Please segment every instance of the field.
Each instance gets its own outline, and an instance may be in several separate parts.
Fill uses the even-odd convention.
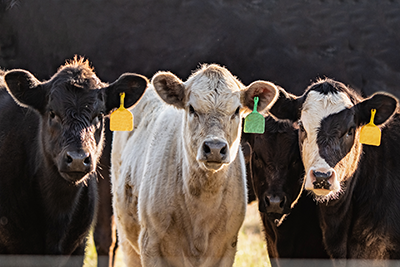
[[[234,267],[271,267],[268,257],[266,247],[261,229],[261,223],[258,211],[257,203],[254,202],[248,206],[246,217],[239,234],[238,250],[236,255]],[[90,237],[87,249],[84,267],[96,267],[97,265],[96,253],[92,237]],[[118,252],[116,263],[116,267],[125,267],[123,262],[121,253]]]

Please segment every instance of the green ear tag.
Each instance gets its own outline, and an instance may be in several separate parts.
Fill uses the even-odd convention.
[[[132,131],[133,129],[133,117],[132,113],[128,110],[124,108],[124,101],[125,93],[123,92],[124,93],[120,93],[120,107],[116,110],[110,115],[110,130],[113,131]]]
[[[263,116],[257,111],[257,106],[259,99],[260,98],[256,97],[254,99],[254,108],[252,112],[245,119],[244,128],[244,132],[247,133],[254,133],[263,134],[265,129],[265,120]]]
[[[360,143],[370,145],[379,146],[381,141],[381,130],[374,123],[374,119],[376,111],[376,109],[371,109],[371,115],[370,122],[362,127],[360,133],[360,140],[359,138]]]

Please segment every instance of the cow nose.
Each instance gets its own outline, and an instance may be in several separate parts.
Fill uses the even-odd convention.
[[[315,178],[315,182],[313,182],[314,188],[315,189],[325,189],[329,190],[331,185],[329,181],[328,181],[332,176],[332,171],[325,172],[313,171],[313,174]]]
[[[203,153],[206,161],[209,162],[215,162],[219,163],[223,162],[227,159],[228,147],[226,142],[218,141],[205,141],[203,144]]]
[[[285,205],[287,200],[286,196],[281,197],[277,196],[275,196],[267,195],[265,199],[266,205],[266,209],[267,213],[276,213],[283,214],[284,208]]]
[[[65,162],[68,169],[72,172],[87,172],[90,170],[92,162],[90,154],[88,152],[78,151],[67,151],[65,154]]]

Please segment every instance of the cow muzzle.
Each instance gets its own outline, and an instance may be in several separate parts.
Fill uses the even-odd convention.
[[[208,140],[203,142],[200,150],[197,157],[200,162],[204,164],[207,169],[216,170],[220,169],[224,164],[228,164],[230,160],[229,153],[229,147],[226,141],[218,140]]]
[[[332,185],[334,182],[335,177],[335,173],[332,168],[328,170],[311,170],[309,173],[309,180],[310,178],[312,184],[312,188],[308,188],[306,187],[307,190],[311,190],[312,191],[317,195],[325,196],[331,193],[334,189]]]
[[[284,214],[284,209],[287,202],[287,200],[286,196],[270,195],[266,195],[264,198],[264,200],[265,210],[261,212],[270,213],[274,213],[282,215]]]
[[[90,153],[86,152],[82,150],[75,150],[77,151],[71,150],[73,151],[65,151],[61,157],[60,163],[59,170],[64,179],[71,182],[78,182],[86,176],[90,172],[93,170],[93,161]]]

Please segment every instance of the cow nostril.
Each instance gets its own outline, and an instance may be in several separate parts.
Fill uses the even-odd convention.
[[[285,195],[282,200],[283,201],[281,201],[279,206],[281,207],[279,208],[283,208],[286,203],[287,198],[286,197]]]
[[[267,196],[265,198],[265,203],[267,207],[270,206],[270,198],[271,197]]]
[[[84,164],[90,164],[91,162],[91,157],[89,156],[84,159]]]
[[[227,152],[227,145],[226,145],[220,150],[220,154],[222,155],[225,155]]]
[[[73,161],[72,157],[68,155],[66,157],[66,162],[68,163],[72,163]]]
[[[313,174],[315,178],[315,179],[314,183],[313,181],[314,189],[324,189],[329,190],[331,186],[329,179],[332,177],[333,173],[332,171],[324,172],[313,171]]]
[[[209,154],[211,151],[209,146],[205,143],[203,145],[203,151],[207,154]]]
[[[323,172],[313,171],[313,175],[314,175],[316,179],[328,179],[332,176],[332,172],[330,171],[327,172]]]

